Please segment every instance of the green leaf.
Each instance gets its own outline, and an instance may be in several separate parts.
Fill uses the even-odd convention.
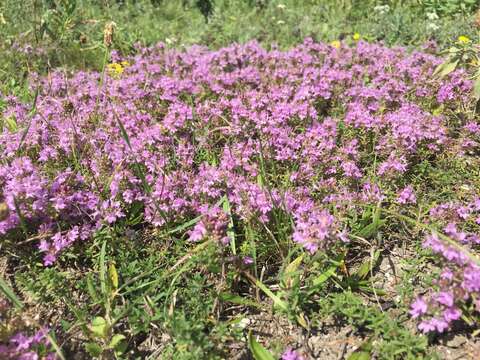
[[[289,276],[288,275],[296,272],[303,259],[304,255],[305,254],[302,254],[299,256],[288,265],[285,269],[285,276]]]
[[[443,104],[438,107],[434,108],[432,112],[432,115],[437,116],[441,115],[443,113],[444,109],[444,108]]]
[[[87,282],[87,289],[90,296],[95,302],[99,302],[99,298],[93,282],[93,278],[91,274],[87,274],[86,280]]]
[[[113,290],[119,289],[118,288],[119,284],[118,275],[115,265],[112,263],[110,263],[108,270],[110,282],[112,286]]]
[[[372,350],[372,343],[373,339],[371,338],[366,341],[353,353],[349,356],[347,360],[368,360],[372,359],[370,354]]]
[[[370,353],[365,351],[361,351],[359,352],[355,352],[349,356],[347,360],[370,360],[371,358]]]
[[[259,288],[269,297],[273,300],[274,304],[274,306],[283,310],[284,311],[288,311],[288,303],[282,300],[276,295],[265,285],[259,280],[258,279],[255,281],[255,285]]]
[[[113,349],[117,347],[121,341],[125,339],[126,338],[124,335],[120,334],[115,334],[112,338],[108,346],[111,349]]]
[[[289,264],[287,266],[285,269],[283,276],[283,283],[284,287],[288,288],[292,287],[296,277],[297,277],[297,271],[303,259],[304,255],[302,254],[299,256]]]
[[[232,294],[227,292],[219,293],[219,297],[222,301],[240,305],[256,307],[257,308],[261,308],[262,306],[258,303],[257,302],[250,299],[245,298],[238,295]]]
[[[128,344],[126,341],[120,341],[122,342],[118,343],[114,350],[114,353],[117,358],[119,357],[126,352]]]
[[[3,293],[5,297],[11,301],[17,309],[21,309],[23,308],[23,304],[19,298],[17,297],[12,288],[8,285],[4,279],[0,275],[0,289],[1,293]]]
[[[169,234],[174,234],[172,233],[180,232],[189,228],[194,225],[199,221],[201,220],[202,216],[203,215],[201,215],[184,223],[169,231]]]
[[[372,215],[371,213],[372,218],[372,222],[364,227],[363,229],[359,231],[358,235],[363,238],[367,239],[371,237],[376,234],[386,221],[381,219],[381,209],[378,205],[374,211]]]
[[[263,187],[264,184],[262,175],[259,173],[257,176],[257,184],[261,187]]]
[[[99,316],[100,317],[95,317],[92,321],[90,328],[93,334],[97,336],[102,338],[106,337],[108,330],[108,326],[107,322],[104,318]]]
[[[14,117],[13,116],[9,116],[11,117],[6,118],[6,126],[8,130],[12,133],[18,132],[17,131],[18,129],[17,124]]]
[[[102,353],[103,351],[101,347],[97,344],[93,342],[90,342],[85,345],[85,346],[86,351],[93,357],[99,357]]]
[[[126,143],[127,143],[128,147],[129,147],[131,151],[132,149],[129,137],[127,132],[123,124],[119,118],[117,116],[117,122],[119,126],[121,134],[121,135]]]
[[[62,352],[60,347],[57,343],[56,339],[53,333],[47,333],[47,338],[56,353],[58,358],[60,358],[60,360],[66,360]]]
[[[305,314],[301,313],[296,316],[296,318],[297,322],[304,328],[307,330],[309,330],[309,328],[304,315]]]
[[[372,257],[368,259],[364,262],[362,264],[359,268],[356,273],[357,276],[361,279],[365,278],[377,264],[380,255],[380,251],[376,250]]]
[[[358,284],[358,288],[362,291],[371,294],[375,294],[378,296],[383,296],[387,295],[387,292],[385,290],[371,286],[371,284],[367,282],[363,283],[363,282]]]
[[[106,250],[106,240],[104,240],[101,248],[99,262],[100,272],[99,270],[100,281],[101,291],[103,296],[107,296],[106,272],[105,260]]]
[[[322,284],[328,280],[329,278],[335,274],[337,269],[339,265],[335,264],[327,268],[327,270],[325,271],[313,280],[313,284],[314,286],[318,286]]]
[[[473,93],[474,97],[477,101],[480,100],[480,77],[477,77],[474,83],[473,89]]]
[[[335,274],[338,268],[343,265],[344,261],[344,254],[340,254],[328,260],[332,264],[322,273],[313,280],[313,287],[316,287],[322,284]]]
[[[433,74],[433,76],[445,77],[446,76],[455,70],[459,62],[459,60],[458,59],[453,61],[449,60],[439,65],[435,70]]]
[[[362,229],[359,233],[358,235],[363,238],[367,239],[373,236],[377,231],[379,227],[385,223],[385,220],[381,220],[378,224],[373,223],[369,224]]]
[[[252,335],[251,331],[250,331],[248,336],[248,340],[249,348],[252,353],[255,360],[275,360],[275,359],[272,354],[256,341]]]
[[[230,242],[231,247],[233,255],[236,255],[236,241],[235,236],[234,225],[231,210],[231,206],[227,196],[225,196],[225,200],[223,203],[223,209],[224,211],[227,215],[229,219],[226,232],[231,241]]]

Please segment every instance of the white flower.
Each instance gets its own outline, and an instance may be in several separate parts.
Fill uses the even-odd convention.
[[[389,5],[378,5],[374,7],[374,11],[380,15],[383,15],[389,12],[390,10],[390,9]]]
[[[437,14],[435,13],[437,12],[428,12],[426,15],[427,19],[431,21],[438,20],[439,18]]]
[[[434,31],[432,32],[439,30],[440,28],[440,26],[433,22],[429,22],[426,27],[427,29],[427,31]]]

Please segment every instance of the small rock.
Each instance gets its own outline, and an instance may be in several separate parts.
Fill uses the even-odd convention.
[[[465,337],[460,335],[457,335],[451,339],[447,341],[446,346],[447,346],[451,348],[458,348],[464,344],[465,344],[467,340],[466,339]]]

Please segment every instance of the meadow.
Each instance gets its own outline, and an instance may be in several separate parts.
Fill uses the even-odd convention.
[[[5,0],[0,6],[0,264],[0,359],[245,359],[266,360],[349,359],[475,359],[480,350],[480,10],[476,0],[358,1],[191,0],[169,1]]]

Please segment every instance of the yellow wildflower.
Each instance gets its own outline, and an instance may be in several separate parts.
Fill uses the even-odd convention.
[[[470,43],[471,40],[466,36],[462,35],[457,38],[459,39],[457,39],[460,44],[466,44]]]
[[[333,47],[338,49],[339,47],[340,49],[341,43],[339,40],[335,40],[333,41],[329,44]]]
[[[124,70],[124,67],[121,65],[123,64],[115,63],[110,63],[112,64],[108,64],[107,67],[108,71],[113,75],[118,76],[122,74]]]
[[[127,61],[122,61],[120,64],[125,68],[131,65],[130,64],[128,61]]]
[[[357,32],[356,31],[353,35],[353,40],[357,41],[360,40],[361,37],[359,33]]]

